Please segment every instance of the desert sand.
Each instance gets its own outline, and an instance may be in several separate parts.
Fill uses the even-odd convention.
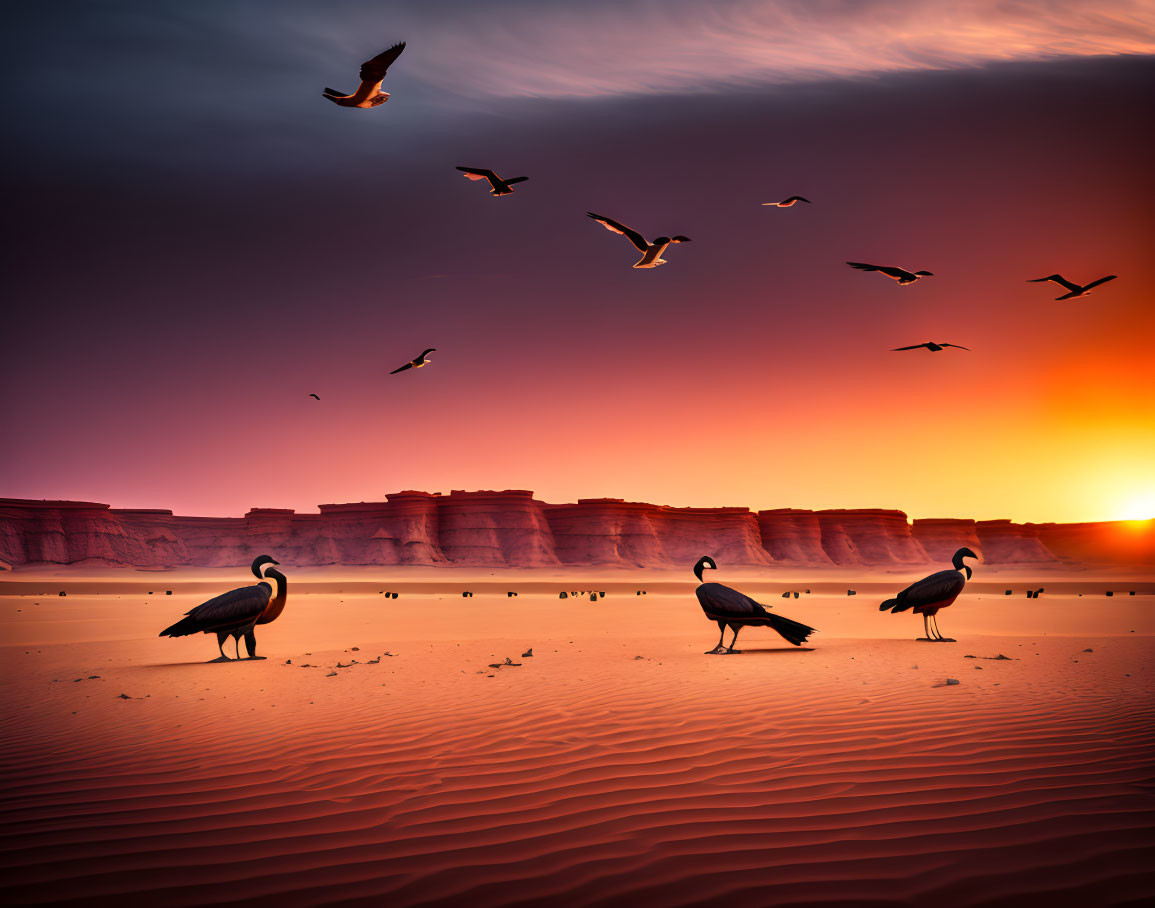
[[[0,719],[0,896],[10,903],[307,905],[338,902],[399,905],[773,904],[1112,905],[1154,896],[1155,577],[1047,571],[979,574],[939,623],[956,644],[919,643],[920,618],[879,613],[876,604],[922,572],[711,575],[820,630],[810,646],[795,650],[766,628],[743,630],[739,656],[705,656],[718,637],[698,608],[687,573],[408,570],[293,571],[286,613],[257,634],[262,661],[204,665],[217,651],[210,636],[160,640],[156,633],[204,598],[254,581],[241,570],[15,572],[0,585],[4,695]],[[605,590],[605,599],[557,599],[560,590]]]

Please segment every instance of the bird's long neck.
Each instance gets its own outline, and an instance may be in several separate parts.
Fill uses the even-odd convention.
[[[966,579],[968,580],[972,577],[972,572],[971,568],[963,563],[963,556],[956,553],[952,560],[953,567],[958,571],[965,572]]]
[[[259,623],[268,623],[277,618],[284,608],[287,600],[287,578],[277,570],[270,568],[265,571],[265,578],[273,578],[277,583],[277,591],[275,597],[271,599],[259,618]]]

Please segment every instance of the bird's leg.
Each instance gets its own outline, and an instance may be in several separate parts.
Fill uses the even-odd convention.
[[[939,640],[946,643],[948,638],[946,638],[942,635],[940,630],[937,625],[937,613],[933,617],[934,627]]]
[[[221,655],[215,659],[209,660],[209,664],[222,662],[233,661],[231,658],[224,654],[223,649],[223,641],[228,637],[227,633],[218,633],[218,647]]]
[[[928,616],[925,612],[923,615],[924,621],[924,635],[925,639],[929,640],[933,639],[931,636],[928,623]]]
[[[239,636],[234,636],[234,640],[236,655],[236,659],[240,660],[241,658],[239,654]]]
[[[253,660],[265,659],[266,657],[256,655],[256,644],[255,633],[251,628],[245,635],[245,640],[249,653],[248,659]]]
[[[727,654],[740,654],[742,651],[735,650],[734,646],[740,627],[735,625],[733,628],[733,635],[730,646],[727,650]]]
[[[726,652],[726,649],[723,642],[724,638],[725,628],[724,622],[720,621],[718,623],[720,630],[720,638],[717,646],[713,649],[705,653],[707,654],[722,654]]]

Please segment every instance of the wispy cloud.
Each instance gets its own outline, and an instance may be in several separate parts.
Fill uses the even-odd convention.
[[[1023,61],[1076,56],[1155,53],[1155,4],[1146,0],[955,0],[949,3],[912,0],[656,0],[592,0],[563,3],[516,0],[463,3],[435,0],[394,8],[381,22],[400,35],[407,28],[415,35],[406,63],[410,73],[439,88],[466,96],[584,98],[612,95],[714,91],[727,86],[768,84],[831,77],[850,77],[902,71],[960,68],[1000,61]],[[339,24],[330,19],[330,38],[352,20],[342,16]]]

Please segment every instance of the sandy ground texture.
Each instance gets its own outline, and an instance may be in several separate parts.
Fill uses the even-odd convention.
[[[718,633],[702,616],[685,576],[413,573],[384,580],[380,571],[294,573],[286,612],[257,634],[262,661],[204,665],[217,653],[213,637],[157,638],[157,632],[207,596],[252,582],[243,570],[154,574],[98,571],[8,575],[0,586],[3,698],[0,714],[0,899],[13,904],[528,905],[1135,905],[1155,897],[1155,660],[1155,584],[1152,577],[990,575],[939,616],[952,644],[920,643],[921,619],[878,612],[877,603],[918,575],[757,577],[713,576],[820,630],[810,646],[794,649],[764,627],[742,632],[739,656],[706,656]],[[606,591],[605,598],[557,599],[559,589]]]

